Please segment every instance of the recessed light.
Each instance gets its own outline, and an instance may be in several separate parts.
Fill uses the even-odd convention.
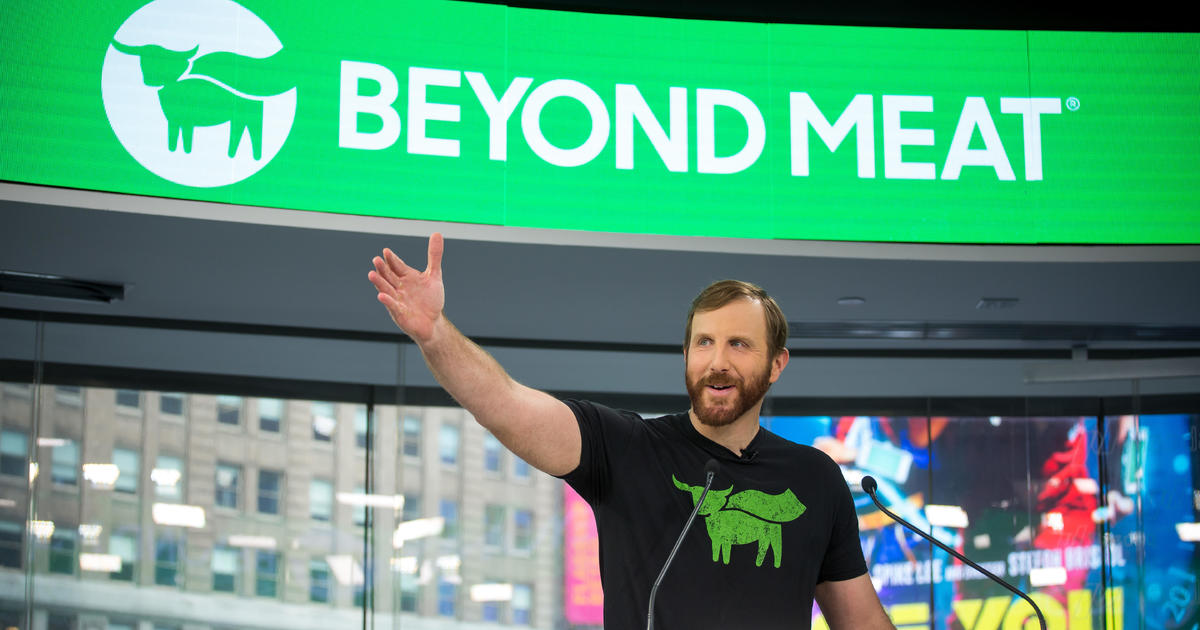
[[[855,296],[850,296],[846,297],[842,297],[837,300],[837,305],[848,306],[856,306],[864,304],[866,301],[864,298]]]

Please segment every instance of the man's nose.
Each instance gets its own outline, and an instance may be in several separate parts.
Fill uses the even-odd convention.
[[[711,360],[709,366],[709,370],[717,372],[727,372],[730,368],[730,364],[728,358],[728,352],[725,348],[718,346],[711,355]]]

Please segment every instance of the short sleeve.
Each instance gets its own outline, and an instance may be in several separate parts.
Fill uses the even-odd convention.
[[[864,574],[867,570],[859,536],[858,520],[850,490],[836,464],[831,463],[833,470],[829,483],[831,488],[830,497],[835,502],[833,507],[834,521],[829,544],[824,555],[817,582],[848,580]]]
[[[603,501],[611,484],[613,466],[619,465],[620,458],[640,418],[635,414],[614,410],[608,407],[587,401],[565,400],[565,404],[574,412],[581,433],[581,449],[579,466],[562,477],[580,496],[594,506]]]

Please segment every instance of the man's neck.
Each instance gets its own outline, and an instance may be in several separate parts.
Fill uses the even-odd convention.
[[[759,407],[755,406],[733,422],[723,426],[712,426],[702,423],[690,408],[688,413],[690,421],[697,432],[712,441],[725,447],[736,455],[741,456],[742,452],[756,436],[759,429]]]

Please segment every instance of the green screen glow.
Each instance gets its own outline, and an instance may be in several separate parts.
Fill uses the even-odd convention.
[[[1200,243],[1200,39],[1197,35],[900,29],[734,23],[556,12],[460,2],[293,2],[201,1],[185,15],[161,1],[20,3],[5,8],[5,34],[0,43],[0,179],[34,184],[300,210],[511,226],[676,235],[818,240],[986,243]]]

